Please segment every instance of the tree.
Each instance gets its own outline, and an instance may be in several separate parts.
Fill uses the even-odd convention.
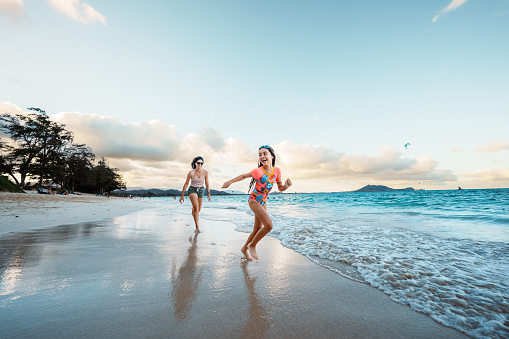
[[[42,184],[43,179],[51,179],[52,166],[56,166],[66,146],[72,143],[73,137],[72,132],[65,130],[65,125],[54,122],[49,119],[44,110],[32,107],[28,109],[38,113],[9,115],[11,114],[4,114],[0,115],[0,129],[6,133],[11,139],[15,141],[15,146],[11,147],[6,153],[2,152],[5,165],[10,169],[10,174],[20,186],[25,186],[26,176],[34,176],[39,178],[39,183]],[[19,182],[13,174],[17,172],[20,176]]]
[[[0,139],[0,174],[5,173],[5,172],[7,168],[7,161],[5,158],[4,152],[6,152],[7,146],[5,142]]]
[[[11,147],[5,143],[5,142],[0,139],[0,174],[4,174],[5,173],[11,175],[12,170],[12,166],[10,166],[10,162],[8,158],[8,155],[10,152]]]
[[[39,151],[36,156],[31,170],[31,174],[39,178],[39,184],[42,184],[43,179],[53,179],[52,174],[60,169],[63,164],[61,163],[61,159],[65,157],[65,151],[68,145],[72,144],[73,138],[73,133],[65,129],[65,125],[51,121],[44,111],[38,108],[30,108],[28,109],[38,112],[35,116],[35,126],[38,133],[36,146]]]
[[[38,152],[36,145],[36,131],[30,123],[31,119],[27,116],[20,114],[13,116],[6,114],[2,114],[0,117],[0,129],[10,136],[11,139],[17,142],[17,147],[12,147],[5,153],[3,155],[6,166],[11,169],[9,175],[11,175],[18,185],[23,186],[25,185],[25,181],[30,169],[30,166]],[[21,178],[20,181],[14,176],[15,171],[19,173]]]
[[[126,187],[125,183],[121,175],[116,173],[118,169],[109,167],[106,162],[106,159],[103,158],[102,157],[97,166],[92,169],[92,175],[91,177],[93,181],[92,185],[97,193],[102,194],[106,192],[110,192],[117,189],[125,189]]]
[[[85,187],[90,184],[90,178],[95,157],[90,148],[83,144],[76,145],[74,144],[66,150],[66,154],[63,163],[63,177],[55,173],[55,178],[61,178],[63,187],[67,188],[68,191],[73,192],[75,191],[76,187]]]
[[[9,145],[2,141],[0,141],[0,174],[8,174],[14,181],[20,187],[20,183],[15,175],[16,171],[20,164],[19,160],[15,154],[14,149],[11,145]]]
[[[8,144],[0,140],[0,173],[8,173],[18,185],[24,187],[28,177],[38,177],[40,185],[46,179],[52,179],[63,187],[72,192],[76,189],[85,192],[105,193],[118,189],[125,189],[125,183],[121,175],[117,173],[118,169],[109,167],[103,157],[95,167],[93,163],[95,156],[90,148],[83,144],[73,144],[73,133],[65,129],[65,125],[51,121],[43,109],[32,107],[28,109],[34,113],[12,115],[8,114],[0,114],[0,130],[6,133],[13,142]],[[16,173],[21,177],[19,181]]]

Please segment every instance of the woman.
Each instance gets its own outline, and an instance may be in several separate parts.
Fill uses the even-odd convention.
[[[203,169],[204,160],[202,156],[197,156],[199,157],[194,158],[191,164],[193,170],[190,171],[187,176],[186,181],[182,190],[182,194],[179,201],[181,204],[184,200],[184,194],[189,183],[191,180],[191,183],[188,189],[188,194],[192,204],[192,213],[195,223],[196,228],[195,232],[199,233],[199,213],[201,209],[204,193],[204,188],[203,186],[205,182],[208,199],[210,202],[210,193],[208,177],[208,172]]]

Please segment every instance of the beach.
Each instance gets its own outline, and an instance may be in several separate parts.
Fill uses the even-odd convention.
[[[10,201],[2,194],[0,249],[0,324],[4,338],[33,337],[138,337],[184,338],[215,337],[290,338],[465,338],[462,333],[437,323],[428,316],[392,301],[388,295],[366,284],[347,279],[310,261],[307,257],[281,245],[278,239],[267,236],[258,246],[260,261],[250,262],[242,259],[239,250],[248,234],[236,231],[233,223],[201,218],[202,233],[195,234],[191,215],[174,212],[192,208],[187,200],[183,207],[171,199],[159,205],[146,201],[93,197],[53,201],[30,197],[21,202]],[[31,221],[27,228],[19,220]],[[46,218],[44,225],[38,222]]]
[[[60,195],[38,194],[35,192],[30,191],[24,194],[22,193],[10,193],[0,192],[0,235],[10,232],[32,229],[97,220],[119,216],[145,208],[148,204],[148,200],[111,197],[109,198],[90,194],[68,195]]]

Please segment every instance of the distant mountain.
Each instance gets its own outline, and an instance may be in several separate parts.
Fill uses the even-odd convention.
[[[127,187],[128,192],[129,191],[136,190],[143,190],[146,188],[142,187],[132,186],[134,187]]]
[[[380,185],[367,185],[360,189],[353,191],[354,192],[381,192],[400,191],[415,191],[413,187],[409,187],[402,189],[394,189],[386,186]]]
[[[243,192],[238,190],[224,190],[226,191],[222,191],[228,194],[235,195],[240,195],[247,194],[247,192]]]
[[[182,191],[181,190],[171,189],[165,190],[153,188],[151,189],[145,189],[141,188],[141,189],[115,190],[114,193],[119,194],[145,195],[154,196],[180,196]],[[231,194],[223,191],[211,189],[211,195],[229,195]]]

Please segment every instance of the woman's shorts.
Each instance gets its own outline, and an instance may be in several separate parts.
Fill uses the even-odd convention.
[[[204,196],[204,187],[197,187],[189,186],[188,191],[188,195],[194,194],[193,193],[198,195],[198,198],[203,198]]]

